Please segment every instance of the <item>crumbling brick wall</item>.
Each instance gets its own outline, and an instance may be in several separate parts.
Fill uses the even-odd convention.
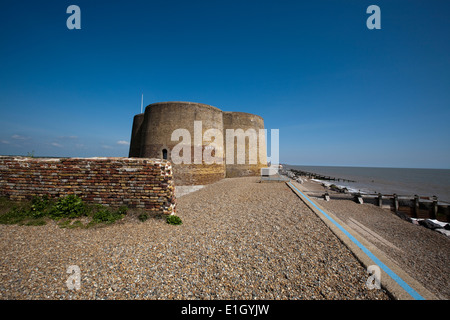
[[[172,166],[169,161],[157,159],[138,158],[45,158],[9,157],[1,156],[0,161],[0,195],[6,196],[13,200],[20,200],[29,199],[35,195],[40,196],[47,195],[54,198],[71,194],[76,194],[87,202],[115,206],[125,205],[131,208],[141,208],[159,213],[170,214],[175,213],[175,191],[172,172]]]

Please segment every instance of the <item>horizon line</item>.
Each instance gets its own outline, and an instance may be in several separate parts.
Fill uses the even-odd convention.
[[[440,170],[450,170],[450,167],[446,168],[438,167],[440,168],[434,167],[409,167],[389,166],[380,166],[360,165],[321,165],[301,164],[294,164],[282,163],[280,162],[281,165],[294,166],[316,167],[333,167],[364,168],[379,168],[386,169],[384,168],[393,169],[419,169]]]

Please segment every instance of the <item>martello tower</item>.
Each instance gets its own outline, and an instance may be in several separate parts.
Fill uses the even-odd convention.
[[[267,157],[265,136],[260,133],[260,129],[264,129],[264,121],[262,117],[252,114],[240,112],[225,112],[215,107],[204,104],[189,102],[162,102],[149,105],[145,108],[145,112],[134,117],[131,138],[129,157],[161,158],[171,160],[173,165],[175,185],[202,185],[212,183],[227,177],[251,176],[260,174],[260,169],[267,166]],[[172,133],[178,129],[186,129],[190,134],[191,141],[182,141],[191,147],[191,161],[183,162],[178,164],[172,161],[172,152],[177,145],[179,150],[180,141],[172,141]],[[200,163],[194,159],[195,152],[199,150],[203,153],[206,147],[211,149],[214,145],[213,155],[224,158],[222,162],[208,163],[203,158]],[[215,129],[222,134],[210,140],[198,139],[200,133],[193,129],[199,130],[198,123],[201,123],[201,138],[210,129]],[[238,163],[237,158],[239,151],[242,155],[242,150],[246,150],[244,162]],[[233,132],[238,133],[246,132],[246,136],[242,139],[229,135]],[[228,150],[228,155],[234,151],[234,161],[229,161],[231,157],[226,157]],[[256,141],[254,135],[248,133],[256,133]],[[255,153],[257,157],[256,162],[254,157]]]

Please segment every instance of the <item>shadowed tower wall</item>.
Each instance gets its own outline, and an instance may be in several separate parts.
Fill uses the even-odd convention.
[[[259,130],[264,128],[264,121],[262,117],[252,114],[240,112],[223,112],[224,136],[226,151],[229,147],[231,149],[234,155],[232,164],[227,157],[226,172],[226,177],[236,177],[260,175],[260,169],[267,166],[267,158],[265,136],[260,136]],[[238,137],[233,137],[229,134],[232,132],[236,133],[236,130],[242,130],[245,135],[246,133],[245,139],[238,139]],[[239,165],[238,158],[238,154],[244,151],[244,163]],[[230,141],[230,136],[233,141],[232,146],[228,146],[226,142]],[[255,157],[251,162],[252,157]]]
[[[144,119],[145,114],[143,113],[141,114],[135,115],[134,119],[133,120],[132,132],[130,144],[129,157],[141,157],[140,153],[141,151],[141,143],[142,131]]]

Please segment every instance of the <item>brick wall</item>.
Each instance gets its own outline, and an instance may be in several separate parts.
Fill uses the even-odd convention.
[[[142,208],[159,213],[171,214],[175,212],[175,190],[173,180],[171,163],[165,160],[142,158],[48,158],[8,157],[1,156],[0,161],[0,194],[14,200],[30,199],[34,195],[42,196],[47,195],[53,198],[70,194],[76,194],[87,202],[116,206],[125,205],[131,208]]]

